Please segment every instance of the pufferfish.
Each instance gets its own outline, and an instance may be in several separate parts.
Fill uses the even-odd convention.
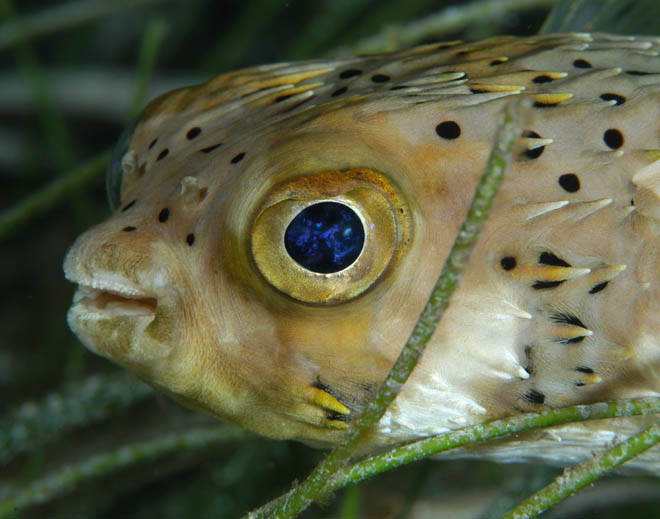
[[[433,44],[385,55],[260,66],[222,75],[203,84],[176,90],[151,101],[128,134],[108,181],[114,214],[79,237],[64,260],[65,277],[78,286],[67,320],[87,348],[123,366],[183,404],[273,438],[290,438],[325,447],[339,442],[384,379],[411,332],[451,249],[487,160],[504,107],[518,97],[530,98],[532,105],[512,161],[466,271],[418,366],[367,441],[376,448],[520,413],[582,403],[660,395],[660,38],[580,33]],[[482,446],[460,454],[509,461],[538,459],[560,463],[576,461],[642,427],[648,417],[571,424]],[[660,450],[652,450],[631,463],[657,472]]]

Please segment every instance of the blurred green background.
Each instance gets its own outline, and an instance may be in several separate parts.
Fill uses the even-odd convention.
[[[127,123],[153,95],[237,68],[274,61],[306,59],[399,47],[428,41],[479,38],[497,34],[533,34],[538,32],[554,1],[487,1],[485,14],[467,2],[427,0],[230,0],[16,1],[0,0],[0,329],[0,517],[45,518],[234,518],[287,490],[295,479],[304,478],[323,453],[294,442],[273,442],[221,426],[154,393],[125,372],[86,351],[66,327],[65,316],[74,289],[63,278],[60,262],[77,235],[109,214],[102,176],[107,154]],[[550,480],[559,470],[529,465],[500,466],[486,462],[424,461],[348,489],[326,505],[312,507],[302,517],[493,517]],[[660,517],[660,483],[649,479],[609,478],[552,513],[559,517]],[[18,496],[36,504],[13,511],[17,503],[2,500]],[[69,466],[81,472],[63,472]]]

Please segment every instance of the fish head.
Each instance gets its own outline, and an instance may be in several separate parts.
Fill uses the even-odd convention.
[[[474,170],[455,150],[439,147],[429,111],[391,110],[392,102],[357,99],[315,107],[276,123],[242,127],[241,134],[229,136],[227,124],[211,130],[189,113],[208,113],[195,105],[194,87],[157,99],[145,111],[120,149],[109,173],[108,184],[116,209],[109,219],[86,232],[74,244],[65,260],[66,277],[79,287],[68,315],[69,326],[89,349],[135,372],[139,377],[188,406],[243,425],[267,436],[335,442],[385,377],[415,323],[443,262],[426,260],[430,254],[446,257],[471,194],[440,172],[453,164],[455,170]],[[413,119],[429,118],[428,136],[414,129]]]

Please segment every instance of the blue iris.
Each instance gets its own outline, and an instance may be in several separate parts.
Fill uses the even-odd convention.
[[[322,202],[307,207],[298,214],[291,222],[287,228],[284,237],[285,247],[291,258],[307,269],[319,273],[332,273],[345,269],[356,260],[363,248],[364,242],[364,229],[358,215],[348,206],[334,202]]]

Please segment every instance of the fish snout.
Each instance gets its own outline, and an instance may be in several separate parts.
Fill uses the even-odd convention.
[[[99,234],[88,232],[79,237],[67,254],[63,265],[65,277],[77,286],[67,317],[69,326],[88,349],[118,363],[138,370],[153,360],[167,357],[171,350],[175,326],[173,313],[179,305],[177,292],[163,281],[164,275],[154,275],[153,260],[144,252],[112,240],[99,240]]]

